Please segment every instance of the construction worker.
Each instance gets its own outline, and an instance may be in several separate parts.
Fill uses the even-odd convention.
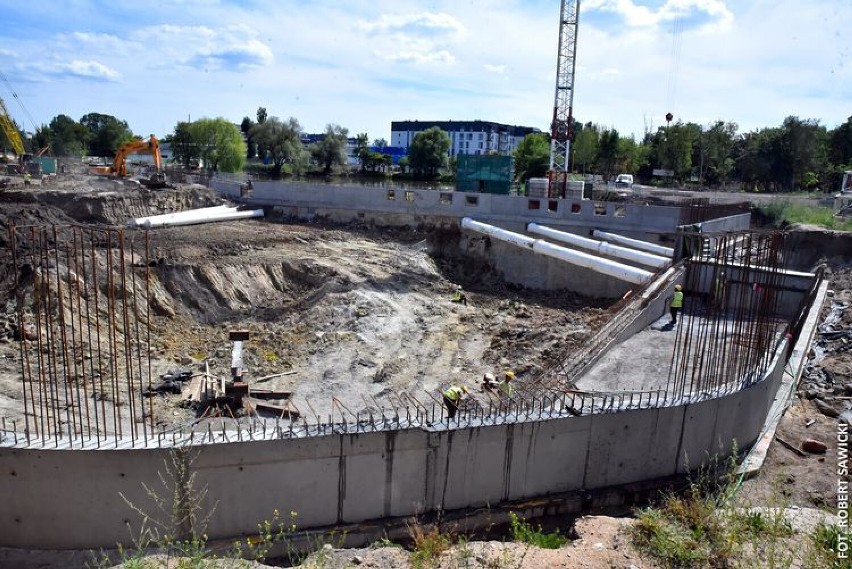
[[[506,371],[504,374],[504,380],[499,384],[500,391],[508,397],[512,397],[514,390],[514,386],[512,382],[515,380],[516,376],[513,371]]]
[[[469,393],[467,386],[462,386],[452,385],[443,392],[443,399],[448,413],[448,417],[451,421],[455,416],[460,404]]]
[[[463,291],[461,286],[458,286],[455,291],[454,295],[451,302],[463,304],[467,307],[467,301],[466,296]]]
[[[682,286],[679,284],[675,286],[675,291],[671,301],[670,308],[671,324],[676,324],[677,320],[677,316],[678,312],[682,310],[683,304],[684,294],[682,291]]]

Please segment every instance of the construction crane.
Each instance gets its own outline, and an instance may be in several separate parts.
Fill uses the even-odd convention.
[[[17,128],[11,118],[3,100],[0,96],[0,127],[11,145],[13,151],[18,155],[19,159],[23,157],[25,153],[23,142]]]
[[[548,175],[548,197],[564,197],[566,193],[570,163],[569,160],[570,146],[573,139],[573,102],[578,24],[580,5],[580,0],[561,0],[556,82],[553,115],[551,126],[551,138],[550,161]]]

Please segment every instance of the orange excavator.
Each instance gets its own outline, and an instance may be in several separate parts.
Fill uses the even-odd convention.
[[[166,186],[166,181],[162,166],[162,161],[157,137],[151,134],[148,140],[135,139],[125,144],[118,149],[115,155],[112,167],[90,167],[90,173],[104,175],[111,175],[121,178],[128,176],[127,163],[127,156],[136,153],[150,153],[153,158],[155,172],[148,178],[139,181],[148,188],[161,188]]]

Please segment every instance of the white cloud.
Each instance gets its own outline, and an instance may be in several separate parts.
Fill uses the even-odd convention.
[[[96,61],[90,61],[74,60],[68,63],[59,65],[58,68],[72,75],[83,78],[110,81],[116,81],[122,76],[119,72],[107,66]]]
[[[391,120],[476,119],[547,128],[553,107],[559,4],[509,0],[466,2],[455,0],[411,0],[401,8],[398,0],[344,3],[291,0],[258,0],[249,6],[229,0],[211,3],[202,8],[154,0],[157,9],[120,3],[97,18],[82,18],[51,30],[43,26],[23,39],[0,36],[0,52],[43,54],[37,58],[10,57],[5,73],[35,116],[47,122],[58,113],[81,116],[87,112],[105,112],[125,119],[140,133],[168,134],[179,119],[224,116],[236,122],[265,105],[271,115],[297,117],[308,131],[320,131],[331,121],[355,131],[388,138]],[[641,136],[645,124],[660,125],[669,110],[682,120],[703,123],[718,119],[738,122],[744,130],[779,125],[787,114],[818,118],[832,128],[847,119],[852,95],[852,36],[844,29],[852,17],[850,2],[828,1],[802,4],[800,0],[583,0],[581,9],[574,108],[578,120],[595,122]],[[75,60],[79,79],[71,90],[57,78],[69,73],[71,60]],[[152,84],[169,100],[167,106],[151,101]]]
[[[158,65],[169,66],[177,65],[202,68],[208,71],[215,69],[225,69],[233,71],[244,71],[269,66],[274,62],[274,55],[270,46],[256,38],[257,32],[248,26],[238,25],[213,28],[206,26],[182,26],[165,24],[137,30],[133,35],[148,44],[155,43],[160,53],[167,54]]]
[[[655,28],[667,22],[675,21],[692,15],[701,14],[707,17],[707,21],[700,27],[722,25],[729,25],[733,20],[733,14],[724,0],[668,0],[656,10],[644,5],[638,4],[633,0],[590,0],[583,4],[583,9],[614,13],[622,17],[628,26],[636,28]]]
[[[442,12],[420,12],[405,14],[383,14],[373,21],[360,20],[355,23],[354,32],[365,33],[371,38],[371,42],[379,45],[382,49],[373,51],[374,55],[382,60],[406,63],[451,65],[456,62],[456,57],[451,50],[451,46],[457,45],[465,40],[467,30],[458,18]]]
[[[376,53],[376,56],[387,61],[400,62],[410,62],[420,64],[443,64],[450,65],[455,63],[455,57],[450,53],[446,51],[429,52],[415,51],[402,51],[389,54]]]
[[[445,13],[440,13],[420,12],[422,13],[400,14],[394,15],[384,14],[374,21],[367,21],[361,20],[357,22],[356,28],[367,33],[393,33],[398,32],[428,34],[445,34],[449,36],[460,37],[464,36],[466,31],[465,27],[457,18]]]

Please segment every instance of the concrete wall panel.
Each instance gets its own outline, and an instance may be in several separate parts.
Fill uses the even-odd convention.
[[[685,473],[693,470],[711,458],[710,452],[716,445],[716,424],[720,403],[720,399],[712,399],[688,405],[684,411],[684,418],[682,436],[677,462],[678,473]],[[725,400],[726,405],[736,405],[736,397]]]
[[[675,469],[684,411],[683,407],[641,410],[592,416],[589,451],[585,472],[584,488],[599,488],[632,482],[644,477],[653,478],[670,475]]]
[[[58,549],[75,548],[83,546],[113,546],[117,542],[130,540],[126,523],[138,529],[141,519],[122,497],[151,516],[159,517],[157,508],[142,486],[143,482],[163,496],[168,494],[158,481],[158,472],[162,472],[167,452],[155,450],[117,451],[77,451],[13,449],[0,449],[0,504],[0,544],[8,547]]]
[[[233,534],[233,527],[251,528],[264,519],[270,519],[275,508],[283,514],[293,511],[297,512],[299,525],[321,525],[340,515],[338,496],[341,479],[345,480],[345,467],[342,463],[340,451],[343,444],[338,436],[324,436],[311,440],[288,440],[235,443],[198,447],[198,453],[193,462],[199,487],[207,487],[210,499],[221,514],[213,517],[207,532],[213,537],[226,537]]]
[[[498,503],[503,499],[506,471],[512,466],[507,459],[507,448],[511,448],[507,441],[516,425],[496,425],[442,432],[442,447],[446,450],[442,455],[444,472],[442,483],[438,489],[440,493],[439,503],[443,505],[443,509],[455,509],[467,506],[482,506],[492,503]]]
[[[525,437],[529,441],[515,446],[509,484],[509,493],[505,498],[513,500],[528,498],[552,493],[572,491],[582,489],[586,457],[589,447],[589,436],[592,418],[588,416],[545,421],[532,424],[532,428],[520,425],[516,426],[516,438]]]

